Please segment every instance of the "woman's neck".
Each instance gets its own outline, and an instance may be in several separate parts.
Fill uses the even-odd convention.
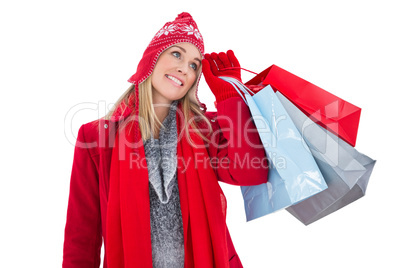
[[[154,110],[157,117],[160,122],[162,123],[169,113],[170,108],[170,104],[169,106],[165,105],[154,105]]]
[[[160,122],[162,123],[168,115],[170,110],[170,105],[172,104],[154,104],[154,110],[157,117]],[[159,137],[160,127],[157,125],[156,124],[155,129],[153,135],[155,139],[158,139]]]

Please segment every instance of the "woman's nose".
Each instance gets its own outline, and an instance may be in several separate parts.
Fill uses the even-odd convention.
[[[178,66],[177,69],[178,72],[185,74],[188,72],[188,67],[184,64],[182,64]]]

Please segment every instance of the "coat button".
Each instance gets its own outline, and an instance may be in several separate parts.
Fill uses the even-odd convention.
[[[211,122],[215,122],[216,120],[215,119],[211,119]]]
[[[109,127],[108,126],[107,124],[104,124],[104,127],[105,129]]]

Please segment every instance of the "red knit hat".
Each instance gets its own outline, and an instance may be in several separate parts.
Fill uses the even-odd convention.
[[[204,46],[203,39],[199,31],[195,22],[189,13],[183,12],[177,16],[177,18],[172,22],[167,22],[156,34],[145,51],[142,58],[137,67],[137,72],[128,79],[128,82],[136,84],[142,83],[146,78],[150,76],[153,70],[159,56],[164,50],[177,43],[186,42],[194,44],[199,49],[201,54],[204,55]]]
[[[137,68],[137,72],[128,79],[128,82],[138,85],[151,75],[160,54],[165,50],[175,44],[185,42],[191,43],[197,47],[203,58],[204,54],[204,45],[202,36],[198,29],[197,24],[189,13],[184,12],[179,14],[175,20],[171,22],[167,22],[156,34],[146,49],[141,60],[140,61]],[[193,88],[191,88],[189,93],[192,100],[198,102],[199,105],[205,109],[205,105],[200,102],[197,95],[198,85],[200,78],[199,77],[197,82]],[[138,88],[137,86],[134,93],[138,96]],[[135,106],[138,111],[138,102]]]

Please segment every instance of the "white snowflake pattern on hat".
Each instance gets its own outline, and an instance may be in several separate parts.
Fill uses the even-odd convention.
[[[159,38],[163,35],[168,36],[166,35],[172,34],[172,35],[176,34],[180,34],[187,33],[187,35],[194,35],[198,40],[202,40],[202,37],[198,29],[196,28],[192,25],[178,23],[176,24],[171,24],[160,29],[153,39],[155,39]]]
[[[170,33],[174,33],[177,29],[177,25],[173,24],[172,24],[168,26],[164,26],[162,29],[161,28],[155,36],[155,38],[158,38],[163,35],[168,35]]]
[[[193,25],[188,25],[190,26],[185,25],[180,29],[183,31],[188,33],[188,35],[192,35],[192,34],[198,39],[202,39],[200,32],[199,33],[198,29],[194,28]]]

